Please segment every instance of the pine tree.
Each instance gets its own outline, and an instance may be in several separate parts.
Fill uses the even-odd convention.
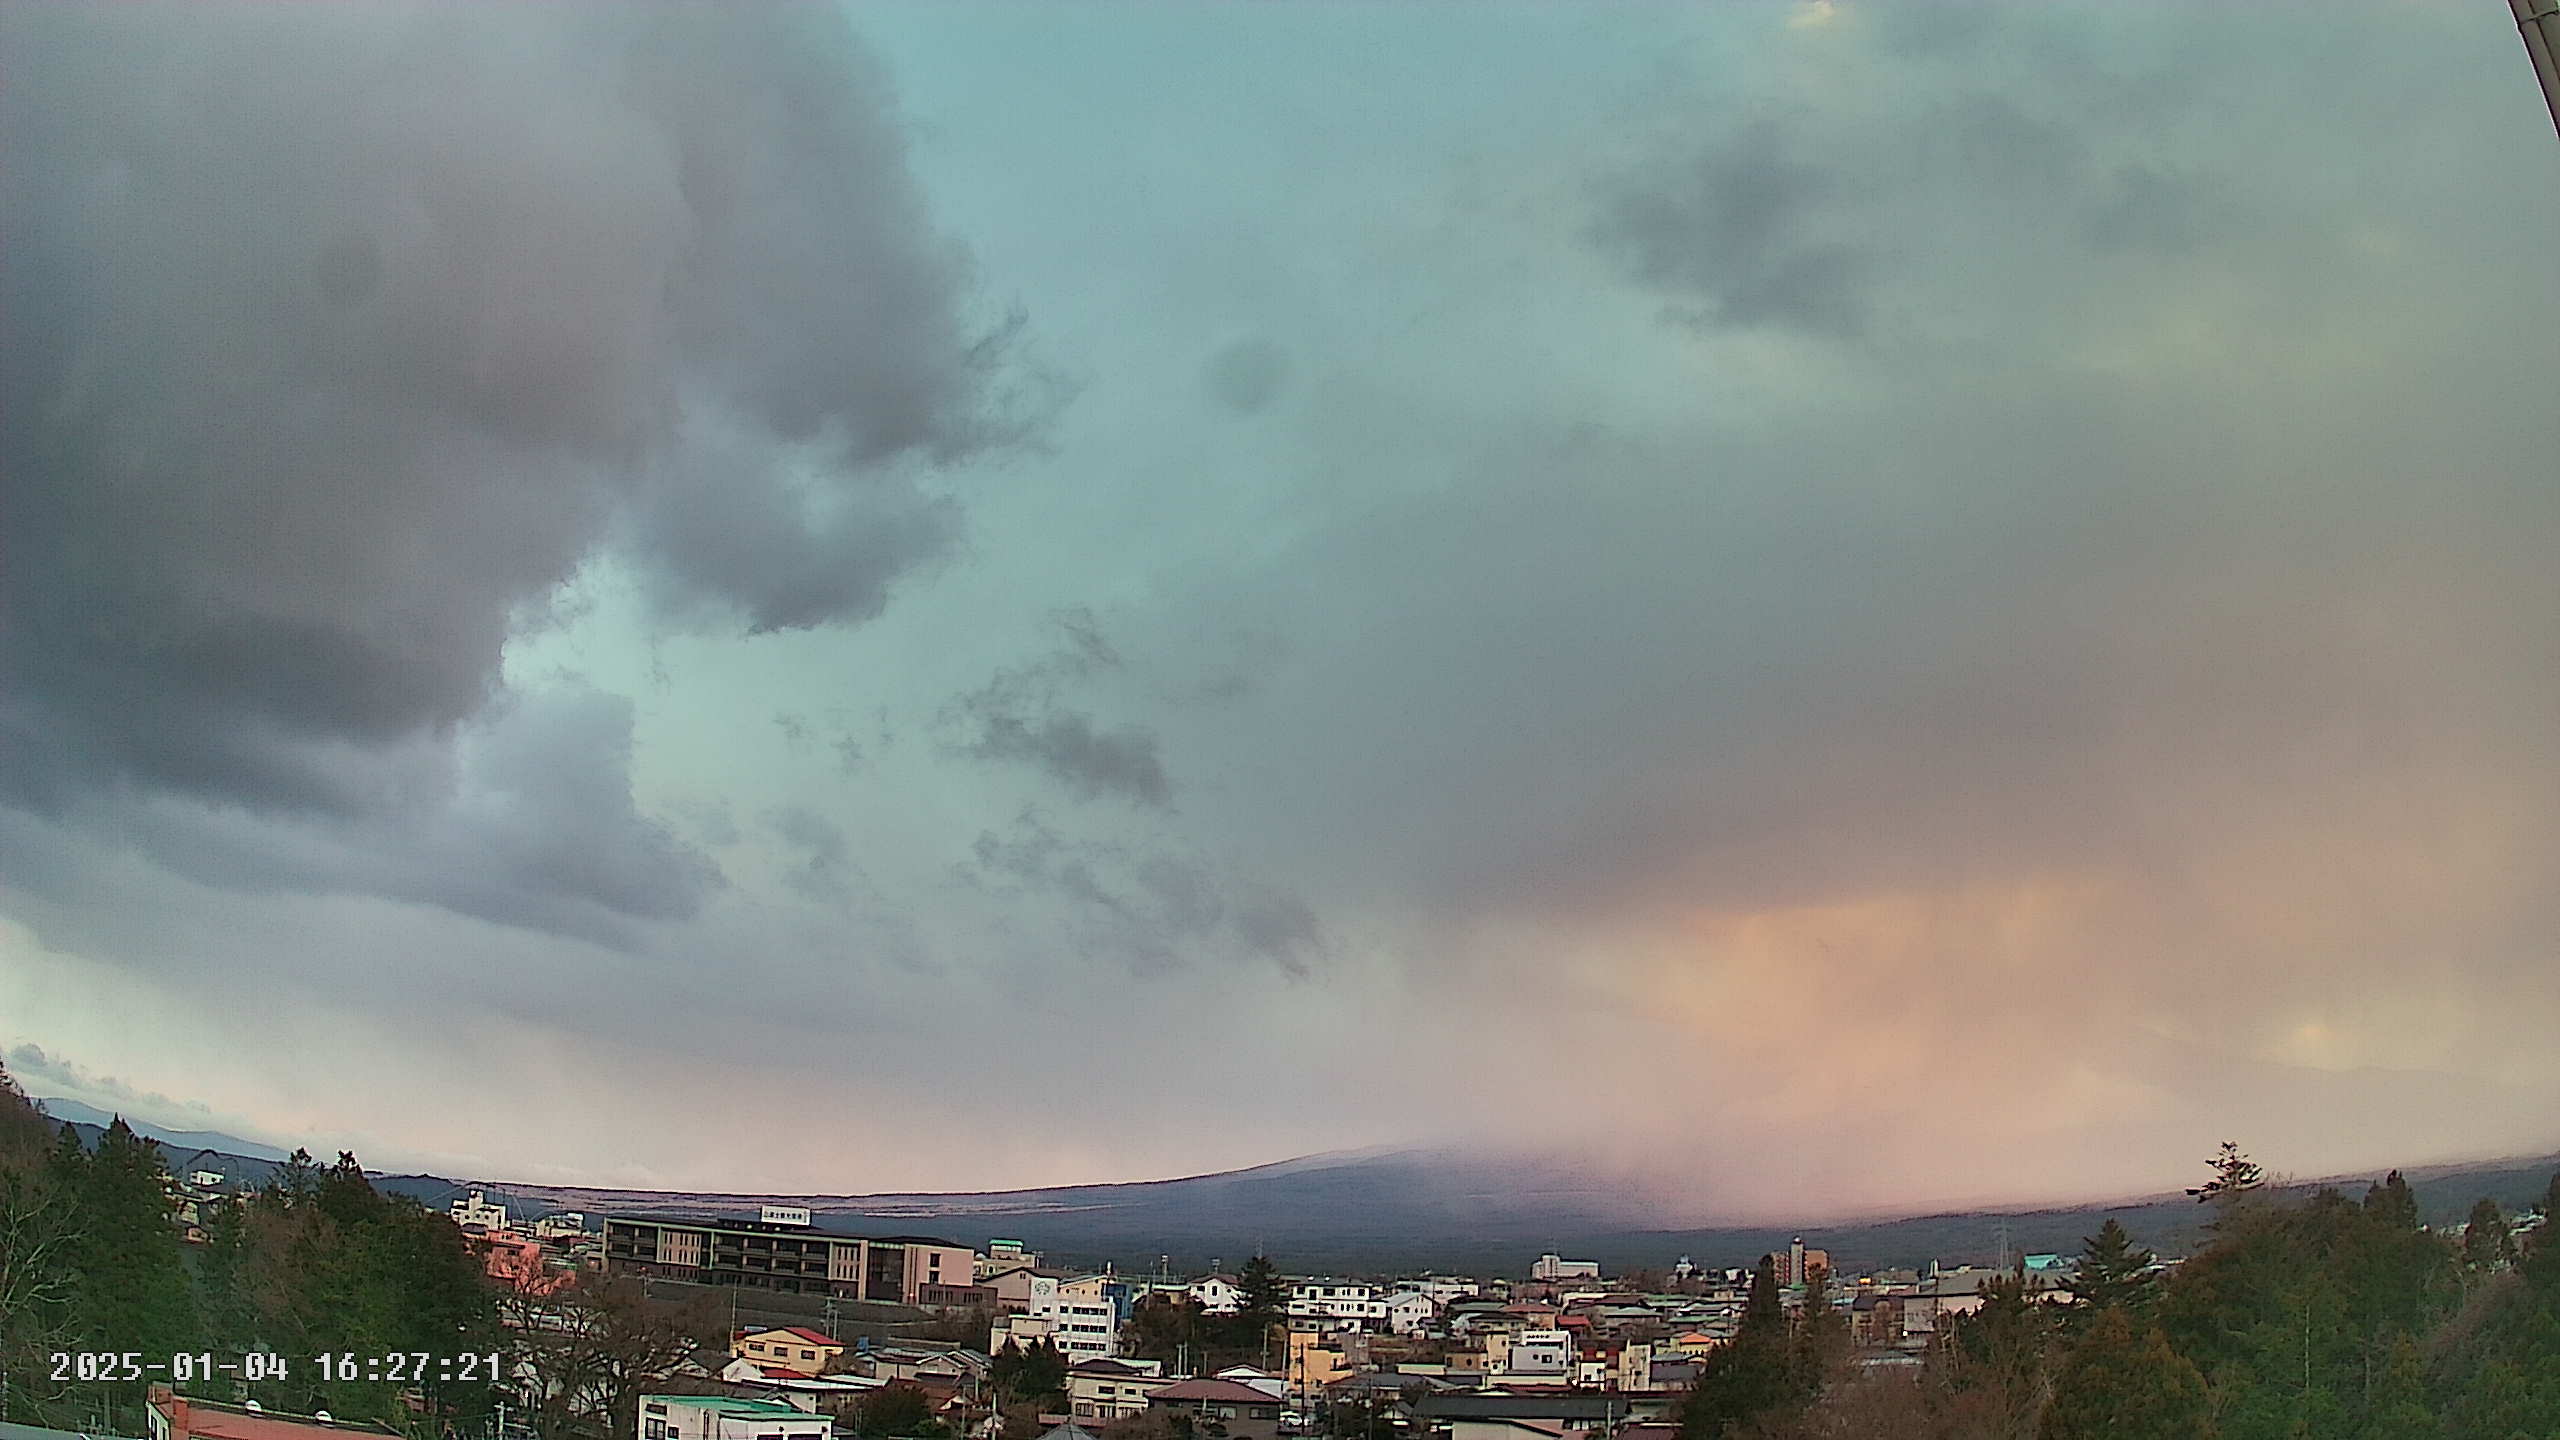
[[[2213,1164],[2214,1176],[2203,1185],[2191,1188],[2186,1192],[2199,1203],[2212,1205],[2218,1213],[2217,1225],[2244,1210],[2264,1184],[2264,1172],[2232,1141],[2225,1140]]]
[[[2092,1312],[2109,1308],[2122,1308],[2139,1315],[2147,1312],[2160,1286],[2153,1252],[2135,1246],[2121,1222],[2111,1217],[2105,1221],[2096,1235],[2084,1238],[2084,1251],[2078,1265],[2072,1287],[2074,1295]]]
[[[168,1355],[192,1348],[198,1338],[194,1298],[175,1223],[168,1179],[156,1143],[138,1136],[118,1117],[103,1134],[76,1191],[84,1233],[75,1253],[79,1279],[73,1315],[85,1342],[98,1348]],[[109,1413],[138,1422],[141,1385],[108,1386]]]
[[[1286,1287],[1275,1263],[1266,1255],[1257,1254],[1245,1264],[1238,1277],[1239,1313],[1252,1317],[1260,1324],[1271,1324],[1285,1314],[1287,1303]]]
[[[2370,1188],[2364,1200],[2364,1208],[2378,1219],[2398,1229],[2413,1230],[2421,1224],[2419,1209],[2413,1193],[2400,1172],[2395,1169],[2390,1172],[2384,1181]]]
[[[1849,1346],[1848,1326],[1830,1300],[1828,1267],[1818,1264],[1808,1265],[1803,1296],[1790,1337],[1790,1366],[1792,1387],[1800,1397],[1810,1400],[1822,1391],[1836,1367],[1846,1357]]]
[[[1787,1318],[1775,1276],[1774,1256],[1764,1255],[1756,1268],[1743,1314],[1732,1340],[1707,1355],[1682,1415],[1683,1440],[1716,1440],[1737,1434],[1759,1418],[1785,1410],[1794,1394]]]
[[[2088,1332],[2061,1367],[2040,1433],[2042,1440],[2208,1440],[2215,1430],[2206,1382],[2193,1364],[2177,1354],[2157,1328],[2140,1328],[2123,1306],[2110,1306],[2098,1313]]]
[[[262,1191],[281,1199],[288,1206],[298,1204],[311,1195],[318,1185],[319,1172],[308,1150],[297,1147],[270,1177]]]

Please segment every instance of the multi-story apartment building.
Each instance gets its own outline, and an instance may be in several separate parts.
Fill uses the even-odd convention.
[[[1116,1354],[1119,1309],[1108,1277],[1096,1275],[1067,1279],[1019,1271],[1021,1301],[1015,1301],[1009,1281],[1018,1277],[998,1277],[990,1283],[1007,1286],[1002,1304],[1009,1312],[998,1316],[991,1329],[990,1349],[1001,1349],[1008,1341],[1027,1346],[1045,1338],[1072,1364]]]
[[[449,1208],[449,1216],[457,1226],[469,1229],[477,1228],[495,1232],[508,1230],[508,1210],[504,1204],[487,1201],[483,1190],[475,1189],[469,1191],[466,1198],[453,1200]]]
[[[1538,1281],[1554,1281],[1574,1279],[1597,1279],[1601,1273],[1601,1266],[1597,1261],[1565,1259],[1555,1252],[1549,1252],[1539,1257],[1532,1267],[1531,1278]]]
[[[609,1217],[605,1223],[604,1260],[608,1271],[721,1285],[735,1285],[931,1307],[977,1304],[984,1298],[974,1284],[974,1252],[951,1241],[922,1236],[865,1236],[811,1223],[806,1212],[768,1207],[759,1220],[721,1218]]]
[[[1287,1311],[1291,1319],[1321,1319],[1348,1322],[1367,1329],[1383,1328],[1389,1314],[1385,1297],[1374,1284],[1330,1279],[1315,1279],[1292,1283]]]
[[[1831,1263],[1827,1250],[1807,1247],[1802,1237],[1796,1237],[1785,1251],[1775,1253],[1772,1257],[1778,1283],[1783,1287],[1805,1283],[1810,1269],[1819,1268],[1831,1274]]]

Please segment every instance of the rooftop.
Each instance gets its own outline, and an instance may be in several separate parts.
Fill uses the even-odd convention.
[[[1277,1406],[1281,1401],[1267,1391],[1231,1381],[1210,1378],[1183,1381],[1155,1391],[1152,1398],[1158,1400],[1264,1405]]]
[[[642,1406],[653,1405],[715,1410],[723,1414],[745,1417],[808,1418],[810,1413],[786,1402],[718,1396],[649,1394],[641,1397]]]
[[[960,1249],[969,1248],[947,1239],[914,1235],[875,1235],[847,1229],[825,1217],[816,1217],[808,1224],[782,1223],[724,1215],[655,1215],[627,1214],[606,1217],[606,1223],[782,1236],[818,1235],[830,1238],[866,1240],[877,1244],[928,1245]]]

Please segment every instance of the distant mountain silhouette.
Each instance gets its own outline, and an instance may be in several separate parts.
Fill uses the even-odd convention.
[[[1520,1277],[1543,1250],[1601,1261],[1612,1275],[1643,1267],[1663,1272],[1684,1254],[1703,1266],[1746,1266],[1801,1233],[1845,1271],[1943,1262],[1991,1263],[2007,1254],[2072,1253],[2111,1216],[2140,1242],[2174,1255],[2195,1245],[2205,1215],[2181,1193],[2033,1209],[1998,1209],[1793,1224],[1673,1228],[1648,1223],[1643,1196],[1564,1158],[1439,1149],[1383,1149],[1308,1156],[1241,1170],[1157,1181],[971,1193],[827,1194],[624,1190],[372,1172],[376,1186],[440,1210],[467,1189],[483,1189],[521,1219],[569,1209],[590,1215],[750,1216],[767,1203],[807,1206],[826,1223],[877,1235],[932,1234],[982,1249],[991,1238],[1018,1238],[1057,1264],[1149,1272],[1164,1257],[1178,1270],[1237,1266],[1259,1250],[1291,1271],[1364,1274],[1420,1270]],[[2511,1213],[2539,1200],[2560,1161],[2557,1155],[2404,1169],[2428,1223],[2456,1222],[2485,1194]],[[261,1145],[262,1156],[214,1155],[237,1185],[256,1185],[272,1173],[279,1152]],[[2300,1182],[2298,1190],[2334,1183],[2358,1198],[2373,1175]],[[169,1145],[172,1168],[190,1163],[192,1148]],[[94,1143],[97,1123],[74,1123]]]
[[[288,1151],[220,1132],[181,1130],[158,1125],[129,1115],[124,1117],[127,1126],[139,1135],[158,1141],[173,1158],[201,1150],[278,1162],[286,1158]],[[78,1101],[61,1098],[30,1097],[51,1119],[104,1129],[115,1118],[115,1114]]]
[[[982,1248],[990,1237],[1017,1238],[1061,1263],[1151,1270],[1165,1256],[1178,1268],[1233,1267],[1260,1250],[1294,1271],[1436,1270],[1519,1276],[1546,1249],[1603,1262],[1613,1274],[1640,1267],[1666,1271],[1683,1254],[1705,1266],[1744,1266],[1801,1232],[1845,1267],[1924,1266],[1930,1261],[1994,1263],[2002,1253],[2073,1252],[2112,1215],[2144,1243],[2176,1254],[2196,1243],[2204,1216],[2182,1193],[2039,1209],[1988,1210],[1797,1224],[1670,1228],[1646,1223],[1641,1198],[1559,1159],[1416,1148],[1311,1156],[1243,1170],[1161,1181],[983,1193],[854,1195],[655,1192],[507,1183],[482,1186],[526,1215],[566,1208],[596,1215],[753,1215],[766,1202],[806,1206],[826,1221],[877,1234],[928,1233]],[[2406,1170],[2430,1224],[2457,1220],[2484,1194],[2511,1211],[2540,1197],[2560,1160],[2555,1156]],[[438,1205],[455,1193],[454,1182],[420,1176],[377,1181]],[[2358,1197],[2372,1177],[2341,1177],[2334,1182]]]

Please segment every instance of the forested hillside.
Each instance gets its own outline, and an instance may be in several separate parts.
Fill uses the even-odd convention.
[[[2209,1219],[2206,1245],[2183,1264],[2161,1267],[2113,1224],[2084,1241],[2074,1305],[2039,1304],[2021,1273],[1939,1337],[1916,1370],[1878,1371],[1853,1365],[1837,1318],[1822,1304],[1787,1313],[1765,1261],[1739,1336],[1709,1360],[1686,1411],[1686,1440],[1885,1440],[2560,1440],[2560,1227],[2547,1222],[2560,1200],[2560,1176],[2553,1176],[2523,1240],[2493,1200],[2481,1199],[2458,1240],[2423,1229],[2414,1195],[2396,1172],[2354,1198],[2332,1187],[2302,1198],[2271,1193],[2245,1156],[2228,1149],[2213,1178],[2193,1192]]]

